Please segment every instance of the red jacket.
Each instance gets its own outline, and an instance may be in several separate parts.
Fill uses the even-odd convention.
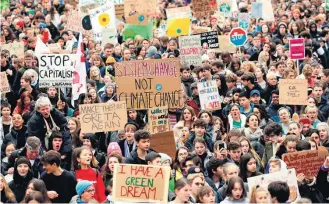
[[[97,201],[102,202],[106,200],[105,191],[105,185],[102,179],[101,173],[97,170],[98,172],[96,178],[96,169],[90,168],[89,168],[85,170],[84,169],[80,169],[75,171],[77,182],[81,180],[87,180],[93,183],[94,186],[96,191],[94,197]]]

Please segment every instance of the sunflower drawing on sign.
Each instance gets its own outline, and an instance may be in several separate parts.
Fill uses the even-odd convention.
[[[99,24],[104,27],[106,27],[110,22],[110,16],[106,13],[102,13],[104,14],[100,14],[98,18]]]

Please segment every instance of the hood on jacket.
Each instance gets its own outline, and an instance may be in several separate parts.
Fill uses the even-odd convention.
[[[19,157],[15,162],[14,168],[13,179],[15,184],[23,185],[27,185],[29,181],[33,178],[33,174],[31,170],[32,168],[31,164],[27,158],[25,157]],[[26,176],[26,177],[19,176],[18,169],[17,169],[20,164],[27,164],[29,168],[28,172]]]

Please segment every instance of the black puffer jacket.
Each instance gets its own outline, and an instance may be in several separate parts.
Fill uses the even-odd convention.
[[[7,144],[11,143],[15,145],[16,149],[19,149],[25,146],[27,136],[27,128],[28,127],[24,126],[19,130],[14,129],[16,128],[12,128],[10,132],[4,137],[3,142],[1,148],[1,153],[3,157],[4,155]]]
[[[147,162],[146,161],[139,158],[137,152],[137,148],[133,150],[130,154],[131,155],[127,157],[125,163],[128,164],[134,164],[143,165],[147,165]],[[151,149],[150,148],[147,152],[147,153],[151,153],[149,152],[155,151]]]

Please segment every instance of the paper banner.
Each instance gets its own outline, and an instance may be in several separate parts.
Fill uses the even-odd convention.
[[[222,13],[228,14],[232,12],[232,0],[217,0],[217,3],[218,11]]]
[[[185,35],[189,35],[190,28],[191,24],[191,22],[189,18],[177,18],[173,19],[167,20],[167,36],[169,37],[173,37]]]
[[[197,34],[201,34],[202,33],[211,31],[211,28],[210,27],[206,27],[194,26],[192,24],[191,29],[191,33],[192,31],[191,36],[193,33],[193,35]]]
[[[170,167],[166,166],[137,165],[125,164],[117,164],[114,166],[113,183],[113,191],[111,195],[113,200],[116,203],[126,202],[129,203],[143,202],[148,203],[167,203],[168,199],[168,192],[170,176]]]
[[[289,40],[289,53],[290,59],[297,60],[304,59],[305,57],[305,42],[304,38],[300,38],[296,39],[293,39]]]
[[[200,98],[200,105],[202,110],[206,110],[210,111],[217,110],[221,109],[221,103],[218,91],[217,83],[214,79],[213,81],[201,82],[197,84],[199,94]]]
[[[126,18],[126,22],[130,24],[145,25],[147,25],[149,20],[147,15],[145,14],[141,14],[143,13],[131,16],[127,16]]]
[[[220,35],[219,37],[218,35],[219,46],[220,47],[214,50],[217,52],[226,52],[226,51],[230,53],[235,53],[236,51],[236,47],[232,44],[230,42],[230,36],[226,35]]]
[[[165,132],[170,130],[169,124],[168,113],[168,106],[164,106],[162,107],[158,107],[150,109],[148,109],[148,128],[150,133],[152,134],[161,132]]]
[[[307,93],[308,85],[307,80],[299,79],[280,79],[279,82],[279,104],[292,105],[307,105],[308,94]]]
[[[184,7],[179,7],[166,9],[166,11],[167,19],[180,18],[192,18],[192,14],[190,6],[186,6]]]
[[[173,131],[167,131],[169,132],[164,132],[153,134],[152,133],[152,137],[151,148],[158,152],[164,153],[167,154],[173,159],[175,158],[175,155],[176,145],[174,137]]]
[[[88,35],[90,37],[94,36],[93,35],[92,28],[89,15],[88,15],[83,18],[82,19],[78,11],[72,10],[69,14],[67,22],[68,23],[64,26],[65,30],[71,30],[75,32],[80,32],[84,35]]]
[[[180,53],[180,55],[181,63],[189,66],[192,65],[198,66],[202,65],[201,52],[200,40],[201,41],[200,35],[193,35],[191,36],[183,36],[179,37]]]
[[[124,4],[116,4],[115,7],[115,14],[117,19],[121,20],[124,15]]]
[[[239,13],[238,16],[238,21],[239,27],[243,28],[244,30],[248,31],[249,25],[249,21],[250,17],[249,13]]]
[[[19,58],[22,59],[24,59],[24,42],[22,41],[19,42],[15,41],[14,42],[6,44],[2,44],[1,46],[1,50],[8,50],[10,54],[10,56],[15,55]]]
[[[148,16],[155,14],[157,7],[157,0],[146,0],[148,1],[142,0],[125,0],[124,3],[124,7],[125,17],[141,14],[145,14]]]
[[[267,174],[247,178],[249,190],[251,190],[253,187],[258,185],[267,189],[269,184],[274,181],[280,181],[287,182],[288,185],[290,190],[290,195],[289,199],[287,203],[291,203],[296,200],[300,197],[297,180],[296,173],[295,169],[288,169],[290,170],[285,170],[278,172]]]
[[[217,5],[216,0],[192,0],[192,6],[193,16],[197,18],[202,18],[207,17],[213,14],[217,9]]]
[[[252,2],[251,5],[252,5],[251,10],[251,16],[254,18],[262,18],[263,14],[262,16],[263,12],[263,3],[261,2]]]
[[[80,120],[81,126],[81,133],[89,133],[104,132],[109,131],[124,130],[124,127],[127,121],[127,110],[125,102],[119,101],[118,102],[102,103],[97,104],[93,104],[79,105]]]
[[[202,33],[200,34],[201,38],[200,43],[201,41],[201,45],[203,49],[211,49],[218,48],[219,46],[218,35],[217,31],[212,31],[210,32]]]
[[[265,20],[263,21],[269,22],[273,22],[275,21],[274,16],[273,9],[272,5],[271,0],[258,0],[258,2],[262,2],[263,3],[262,10],[262,18]]]
[[[6,72],[0,72],[0,84],[1,84],[0,88],[0,92],[2,93],[6,93],[10,92],[10,85],[9,85]]]
[[[76,58],[76,54],[43,54],[39,56],[38,55],[39,61],[39,87],[41,88],[56,87],[72,87],[73,74],[74,70],[74,66]]]
[[[135,39],[135,36],[138,35],[142,36],[145,39],[149,39],[152,37],[153,33],[153,23],[152,21],[148,23],[150,24],[144,25],[126,24],[123,32],[123,36],[124,40],[128,39],[129,38]]]
[[[106,28],[103,30],[102,37],[102,46],[103,46],[108,43],[110,43],[114,45],[116,45],[118,43],[117,36],[117,32],[115,28]]]

